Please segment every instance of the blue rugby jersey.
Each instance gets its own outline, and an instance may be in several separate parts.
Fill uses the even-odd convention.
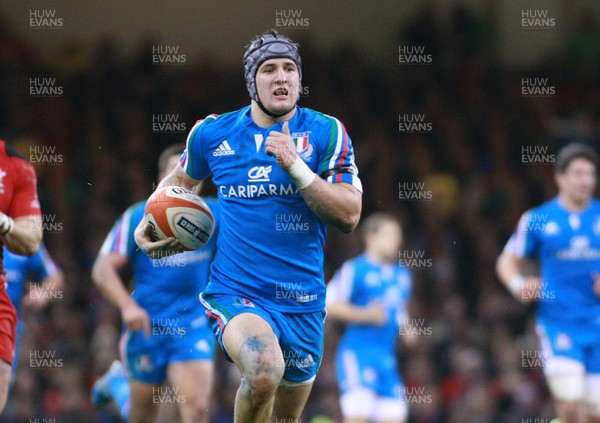
[[[323,248],[327,227],[309,208],[292,180],[277,163],[275,158],[266,154],[264,142],[271,130],[282,132],[283,123],[278,123],[269,128],[261,128],[251,119],[251,106],[219,116],[211,115],[191,128],[180,163],[189,176],[197,180],[202,180],[211,174],[218,189],[222,218],[217,253],[206,293],[229,293],[241,295],[264,307],[290,313],[322,311],[325,304],[325,286],[323,272]],[[314,172],[322,176],[330,183],[348,183],[363,191],[355,164],[352,143],[341,122],[335,118],[309,109],[297,107],[295,115],[289,120],[289,129],[299,155]],[[346,173],[328,173],[329,170],[345,168]]]
[[[39,249],[34,255],[30,256],[16,255],[3,246],[4,268],[6,274],[7,292],[17,312],[19,319],[19,327],[21,323],[21,299],[25,291],[25,284],[27,280],[33,283],[39,283],[48,276],[56,274],[59,270],[49,254],[43,242]]]
[[[542,284],[541,290],[536,296],[538,318],[550,321],[559,321],[579,327],[600,322],[600,299],[593,293],[593,273],[600,273],[600,202],[594,199],[585,210],[575,213],[566,210],[555,198],[523,214],[515,231],[504,249],[519,257],[537,259],[540,265]]]
[[[361,349],[367,349],[394,354],[400,326],[407,315],[407,307],[412,288],[412,279],[410,271],[399,263],[389,264],[379,264],[373,262],[363,254],[345,262],[335,274],[328,286],[327,297],[327,302],[347,302],[359,307],[363,307],[373,302],[380,302],[386,309],[388,313],[387,322],[383,325],[347,323],[340,344],[340,348]]]

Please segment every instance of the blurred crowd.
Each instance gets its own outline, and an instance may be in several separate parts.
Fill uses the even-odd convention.
[[[592,15],[583,16],[567,35],[561,48],[527,69],[504,66],[498,58],[498,39],[483,18],[457,5],[447,26],[438,25],[433,9],[423,8],[398,29],[385,62],[376,62],[352,45],[340,44],[330,50],[319,48],[318,36],[306,29],[290,36],[301,45],[305,89],[300,104],[339,117],[352,137],[364,190],[363,215],[382,210],[396,213],[406,231],[403,250],[424,256],[413,269],[414,289],[409,322],[418,329],[402,338],[398,351],[412,423],[510,423],[552,417],[552,405],[543,380],[540,360],[532,360],[538,350],[532,307],[517,303],[499,283],[494,273],[495,260],[523,211],[555,195],[552,163],[529,163],[522,155],[537,146],[550,155],[574,139],[600,148],[598,119],[600,104],[600,31]],[[88,394],[92,383],[116,357],[121,320],[117,310],[103,300],[91,282],[90,267],[111,224],[127,206],[150,195],[156,182],[158,152],[175,142],[182,142],[195,121],[209,114],[234,110],[250,103],[244,83],[241,56],[239,66],[227,67],[203,52],[188,56],[185,65],[152,63],[152,48],[162,43],[150,35],[140,41],[135,53],[124,56],[117,39],[101,39],[89,51],[76,42],[65,42],[45,61],[6,20],[0,21],[0,135],[35,162],[35,152],[55,155],[54,163],[36,162],[44,219],[62,224],[48,226],[44,242],[67,277],[64,296],[43,313],[25,311],[25,326],[15,383],[1,422],[29,422],[36,418],[56,418],[56,422],[118,422],[117,414],[110,407],[100,413],[91,407]],[[326,337],[326,354],[305,413],[306,422],[319,414],[340,422],[332,357],[341,328],[329,325]],[[219,351],[213,422],[231,422],[232,400],[239,382],[237,370],[224,362]],[[362,251],[358,234],[344,235],[332,228],[328,236],[325,273],[327,279],[343,261]],[[548,96],[523,95],[521,78],[546,77],[556,93]],[[423,46],[431,61],[425,64],[398,63],[399,46]],[[63,91],[60,95],[31,96],[31,78],[54,78]],[[61,363],[50,368],[32,368],[28,363],[31,351],[55,351]],[[420,115],[428,130],[399,131],[400,116]],[[402,195],[408,184],[426,195],[410,200]],[[178,125],[157,129],[153,122],[173,118]]]

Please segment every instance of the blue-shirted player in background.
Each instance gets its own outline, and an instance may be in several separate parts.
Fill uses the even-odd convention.
[[[582,144],[572,143],[562,148],[556,156],[555,165],[555,180],[558,187],[558,196],[536,208],[530,210],[523,214],[514,233],[497,261],[497,273],[500,279],[517,298],[524,302],[537,301],[537,329],[540,339],[546,381],[555,400],[557,413],[561,423],[600,422],[600,202],[592,197],[596,186],[597,155],[591,147]],[[535,259],[539,262],[541,277],[523,275],[521,268],[527,259]]]
[[[186,149],[178,166],[159,184],[189,187],[212,174],[218,189],[222,218],[217,251],[208,286],[201,296],[215,333],[228,358],[236,364],[243,375],[235,400],[234,421],[256,423],[300,418],[322,358],[325,294],[323,270],[323,251],[327,223],[348,232],[358,224],[361,208],[361,186],[354,160],[352,142],[339,119],[297,105],[301,84],[301,61],[296,44],[273,30],[255,38],[245,52],[244,59],[246,82],[252,104],[239,110],[219,116],[211,115],[193,127],[188,136]],[[134,235],[141,249],[149,254],[159,251],[177,252],[178,242],[172,238],[152,243],[148,226],[140,225]]]
[[[397,368],[396,348],[400,327],[407,322],[407,308],[412,284],[410,271],[399,263],[398,255],[402,242],[402,232],[400,224],[394,216],[383,213],[375,213],[364,220],[362,225],[365,247],[364,253],[344,263],[334,276],[327,289],[327,311],[330,318],[347,324],[336,353],[336,370],[338,385],[341,393],[340,404],[345,423],[377,422],[382,423],[406,423],[408,412],[407,400],[403,398],[403,384]]]
[[[39,311],[52,301],[62,301],[63,294],[64,276],[53,260],[42,242],[38,251],[33,256],[25,256],[12,253],[7,248],[3,246],[4,267],[7,285],[7,292],[16,310],[18,319],[16,334],[15,359],[12,369],[14,377],[18,365],[19,353],[19,343],[23,329],[22,312],[22,307]]]
[[[93,280],[104,296],[119,308],[126,327],[120,343],[120,352],[129,382],[127,386],[118,362],[113,363],[107,374],[96,383],[92,392],[92,402],[98,406],[111,399],[115,401],[123,417],[134,423],[148,423],[156,420],[160,403],[180,403],[180,414],[184,423],[208,422],[210,397],[213,383],[213,361],[215,341],[204,312],[198,303],[198,295],[206,285],[215,250],[219,224],[219,207],[215,198],[205,198],[215,218],[215,230],[209,242],[200,249],[172,257],[158,253],[152,259],[138,249],[133,238],[133,231],[143,218],[145,202],[138,203],[130,207],[115,224],[105,241],[93,269]],[[184,146],[176,145],[165,150],[161,155],[159,163],[159,177],[164,177],[178,162]],[[134,283],[132,294],[128,291],[118,272],[128,264],[132,267]],[[159,389],[166,380],[170,383],[172,389]],[[196,185],[192,190],[200,190]]]

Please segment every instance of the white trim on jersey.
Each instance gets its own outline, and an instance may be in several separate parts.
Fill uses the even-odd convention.
[[[528,227],[527,221],[528,221],[530,217],[530,213],[526,211],[521,217],[518,222],[517,227],[514,233],[509,240],[505,248],[510,248],[508,251],[520,257],[525,257],[525,252],[528,233],[527,229]]]
[[[336,146],[333,154],[328,163],[328,169],[333,169],[337,166],[336,162],[339,160],[339,156],[344,144],[344,138],[345,132],[344,127],[339,119],[329,115],[325,115],[334,120],[337,130],[337,135]],[[357,175],[352,175],[352,185],[362,193],[363,191],[362,183],[360,179]],[[354,156],[347,153],[352,166],[358,175],[358,169],[354,161]],[[334,183],[334,179],[337,175],[332,175],[328,177],[327,176],[326,181],[330,183]],[[350,150],[350,143],[348,140],[348,147]]]
[[[121,361],[125,370],[126,375],[129,379],[130,375],[129,367],[131,364],[128,359],[128,353],[127,349],[130,337],[131,337],[131,330],[126,330],[121,336],[118,347],[120,355]]]
[[[516,253],[514,250],[514,233],[508,240],[503,249],[504,254],[505,253],[516,254]]]
[[[124,256],[128,256],[129,232],[131,215],[132,213],[131,209],[127,209],[122,216],[113,227],[107,236],[100,249],[99,255],[106,255],[112,253],[117,253]]]
[[[224,329],[228,322],[228,320],[220,311],[213,307],[212,307],[210,303],[203,298],[202,293],[201,292],[198,297],[201,304],[214,315],[218,316]]]
[[[204,121],[205,119],[201,120],[199,120],[189,131],[187,136],[185,146],[186,144],[186,148],[184,152],[186,155],[184,164],[183,168],[186,173],[188,173],[188,169],[190,160],[189,153],[189,149],[190,145],[189,145],[192,135],[196,133],[195,132],[196,128],[200,126]]]
[[[304,381],[298,382],[294,382],[288,381],[284,378],[282,378],[279,385],[281,386],[290,387],[296,387],[306,385],[313,383],[316,378],[316,375],[315,375]]]
[[[343,127],[340,121],[336,117],[328,116],[335,121],[337,129],[337,135],[336,146],[333,154],[329,161],[328,165],[328,169],[332,169],[336,167],[336,162],[339,158],[339,155],[343,145],[344,136],[344,132]]]
[[[351,350],[343,350],[342,361],[346,373],[347,385],[349,390],[362,386],[361,384],[360,371],[360,367],[356,355],[355,351]]]
[[[351,297],[354,285],[355,271],[355,265],[351,262],[345,262],[338,271],[328,286],[327,290],[326,301],[327,303],[342,302],[350,302]]]
[[[125,211],[122,217],[120,226],[118,228],[118,233],[115,239],[115,244],[112,251],[126,256],[128,255],[129,239],[130,222],[132,213],[131,209]]]
[[[112,252],[112,246],[114,241],[115,235],[114,231],[111,230],[108,234],[103,243],[99,251],[99,255],[101,256],[106,255]]]
[[[360,179],[356,175],[352,175],[352,185],[362,193],[363,191],[362,183]]]

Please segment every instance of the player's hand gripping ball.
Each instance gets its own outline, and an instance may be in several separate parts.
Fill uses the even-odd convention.
[[[214,219],[210,208],[203,199],[186,188],[175,186],[167,186],[157,190],[149,197],[145,207],[145,218],[151,227],[154,240],[160,240],[170,237],[176,238],[183,246],[183,250],[195,250],[206,244],[212,235],[214,227]]]

